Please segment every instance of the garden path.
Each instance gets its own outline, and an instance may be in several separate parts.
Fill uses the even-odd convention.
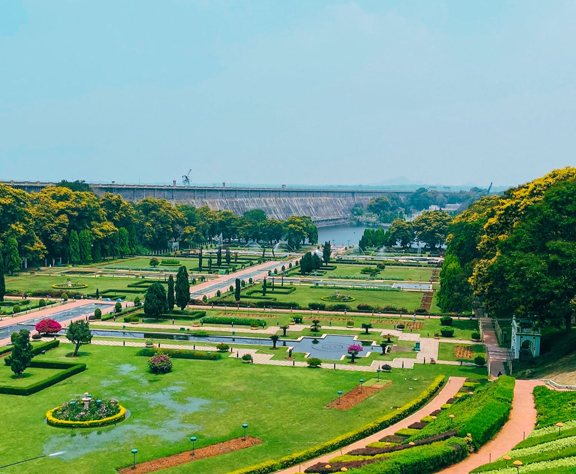
[[[370,436],[354,443],[341,450],[336,451],[308,461],[284,470],[278,471],[275,474],[296,474],[304,471],[308,467],[320,462],[328,462],[333,458],[340,455],[345,451],[349,451],[355,449],[363,448],[368,444],[378,441],[385,436],[393,434],[400,429],[406,428],[413,423],[419,421],[433,411],[438,409],[457,393],[465,381],[465,377],[450,377],[447,383],[437,396],[426,405],[415,413],[393,425]]]
[[[500,374],[505,374],[504,362],[508,359],[508,349],[500,347],[496,335],[494,328],[494,320],[487,318],[481,318],[479,322],[482,332],[483,341],[486,346],[489,361],[490,373],[491,376],[496,377]]]
[[[537,413],[534,403],[533,392],[534,388],[539,385],[544,385],[543,381],[533,380],[516,380],[512,405],[512,409],[509,419],[504,426],[493,439],[486,444],[476,453],[472,454],[460,463],[440,471],[440,474],[467,474],[472,470],[480,466],[494,461],[508,452],[517,444],[527,437],[531,433],[535,426]]]

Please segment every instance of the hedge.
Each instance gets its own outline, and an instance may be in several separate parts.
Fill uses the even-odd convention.
[[[196,320],[202,318],[206,315],[206,311],[182,312],[176,312],[176,310],[172,313],[167,313],[163,314],[158,318],[154,319],[169,319],[190,320]],[[142,318],[153,319],[149,317],[143,313],[141,316]]]
[[[200,360],[221,360],[223,355],[217,352],[199,351],[183,349],[172,349],[150,348],[145,348],[137,352],[137,356],[142,356],[151,357],[161,353],[169,355],[172,358]]]
[[[125,420],[127,410],[123,406],[119,405],[120,410],[118,414],[100,420],[80,421],[73,421],[59,420],[53,416],[53,412],[61,407],[57,407],[47,412],[46,417],[48,425],[67,428],[92,428],[105,426]]]
[[[59,340],[53,340],[51,341],[45,342],[33,345],[32,354],[34,356],[38,355],[43,351],[47,351],[57,347],[61,344]],[[4,360],[5,360],[5,365],[9,366],[11,363],[11,357],[7,356]],[[7,349],[0,353],[12,352],[13,346],[8,346]]]
[[[455,464],[466,458],[468,454],[468,446],[464,439],[454,437],[447,440],[423,446],[416,446],[410,449],[396,453],[389,458],[377,463],[368,465],[353,471],[357,474],[431,474],[451,465]]]
[[[416,411],[430,400],[439,390],[445,382],[445,376],[438,376],[429,387],[416,398],[402,407],[392,412],[382,416],[376,420],[361,427],[355,430],[303,451],[275,460],[267,461],[260,464],[230,472],[227,474],[267,474],[278,470],[287,468],[295,465],[334,451],[366,437],[398,422]]]
[[[205,317],[201,319],[202,324],[232,324],[242,326],[251,326],[254,322],[260,326],[265,327],[267,322],[261,319],[251,318],[220,317]]]
[[[87,365],[82,363],[78,364],[64,362],[38,361],[31,360],[30,367],[35,368],[64,369],[63,371],[56,374],[49,378],[26,387],[0,386],[0,394],[22,395],[25,396],[36,393],[57,383],[85,370]]]

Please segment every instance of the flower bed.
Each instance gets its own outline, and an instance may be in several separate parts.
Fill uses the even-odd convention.
[[[78,397],[47,412],[46,416],[47,422],[51,426],[71,428],[82,428],[99,427],[114,424],[126,418],[126,409],[118,403],[117,399],[103,400],[95,400],[89,396],[90,400],[86,402]]]
[[[63,284],[53,284],[51,288],[64,290],[73,289],[80,289],[87,288],[89,284],[81,283],[67,283]]]

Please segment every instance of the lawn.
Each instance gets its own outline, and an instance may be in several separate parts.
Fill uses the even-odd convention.
[[[242,423],[249,423],[249,434],[261,438],[263,445],[164,471],[171,473],[219,474],[268,459],[276,458],[314,445],[360,426],[418,396],[438,374],[473,376],[479,373],[477,369],[441,366],[420,366],[410,371],[394,370],[385,377],[394,383],[350,411],[329,410],[323,407],[336,398],[336,390],[348,391],[358,384],[358,375],[354,372],[244,364],[235,359],[212,361],[174,360],[174,372],[164,375],[151,375],[146,370],[146,358],[135,356],[136,348],[89,346],[82,349],[85,355],[76,360],[87,364],[87,370],[36,394],[26,397],[0,395],[3,425],[14,429],[0,441],[3,465],[59,451],[66,451],[60,456],[40,459],[5,469],[6,473],[50,472],[69,473],[114,473],[116,468],[131,464],[131,448],[139,448],[138,461],[149,460],[190,449],[189,436],[198,436],[197,447],[240,436]],[[100,398],[115,397],[131,411],[131,417],[117,426],[72,432],[47,426],[43,421],[46,411],[86,391]],[[64,357],[71,347],[65,345],[37,358],[41,360],[69,360]]]
[[[42,381],[62,371],[62,369],[29,368],[25,372],[22,378],[16,378],[10,367],[5,365],[3,358],[0,361],[0,386],[5,386],[26,387]]]
[[[283,288],[296,288],[292,293],[284,293],[275,292],[269,287],[266,294],[266,298],[272,298],[272,301],[297,303],[302,307],[307,308],[309,303],[320,303],[333,304],[337,302],[323,301],[321,297],[329,297],[336,292],[356,299],[350,302],[343,302],[351,308],[355,308],[360,303],[365,303],[374,306],[385,306],[389,305],[397,307],[405,307],[408,311],[412,311],[420,306],[422,293],[418,292],[397,291],[372,289],[344,289],[339,290],[328,287],[315,287],[308,285],[303,285],[287,286]],[[262,285],[258,284],[250,288],[250,290],[256,290],[252,296],[262,296]],[[262,299],[249,298],[245,290],[240,297],[249,302],[262,301]],[[232,301],[234,296],[230,294],[226,297],[225,301]]]
[[[428,282],[432,275],[433,269],[422,267],[413,267],[387,266],[385,269],[377,274],[374,279],[402,281],[419,281]],[[376,263],[371,264],[367,263],[365,265],[345,264],[337,264],[335,270],[329,270],[319,269],[325,272],[324,276],[328,278],[352,278],[367,279],[369,275],[361,273],[362,269],[368,267],[372,268],[376,266]],[[297,268],[290,276],[299,276],[299,271]]]
[[[485,356],[486,350],[485,346],[481,344],[473,344],[469,345],[465,344],[447,343],[439,343],[439,354],[438,359],[448,361],[472,361],[476,356],[481,355]],[[458,347],[468,349],[472,355],[471,357],[457,357],[455,353]]]

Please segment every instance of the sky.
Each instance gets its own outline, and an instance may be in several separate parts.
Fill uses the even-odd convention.
[[[433,0],[317,1],[203,0],[57,0],[0,0],[0,180],[85,180],[90,182],[169,183],[191,170],[192,184],[214,183],[344,185],[408,182],[453,185],[506,186],[527,182],[556,168],[575,165],[576,83],[576,3],[572,0]]]

